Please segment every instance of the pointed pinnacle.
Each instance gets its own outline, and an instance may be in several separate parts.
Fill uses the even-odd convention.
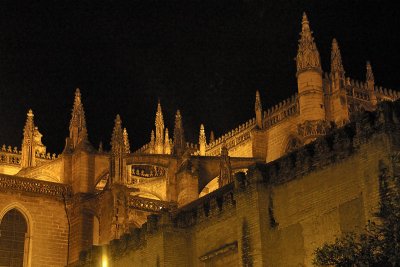
[[[202,123],[200,126],[200,130],[203,131],[204,131],[204,125]]]
[[[302,19],[302,24],[307,23],[309,23],[306,12],[303,12]]]
[[[32,109],[29,109],[28,113],[27,114],[28,117],[33,117],[34,115]]]
[[[371,64],[370,65],[370,61],[367,61],[366,64],[366,80],[369,81],[373,81],[374,79],[374,77]]]
[[[157,112],[161,112],[162,111],[161,108],[160,99],[158,99],[157,110]]]
[[[78,88],[76,88],[75,95],[75,102],[76,102],[80,103],[81,101],[81,96],[80,89]]]
[[[338,43],[336,39],[337,38],[333,38],[332,43],[332,50],[337,50],[339,48]]]
[[[121,124],[122,123],[120,117],[119,113],[118,115],[117,113],[115,120],[115,124]]]

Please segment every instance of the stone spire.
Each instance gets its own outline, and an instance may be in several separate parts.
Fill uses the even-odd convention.
[[[180,155],[182,155],[185,149],[185,142],[184,131],[182,123],[182,117],[180,111],[181,110],[177,110],[175,117],[174,136],[174,150],[175,154]]]
[[[34,115],[31,109],[28,110],[26,122],[23,131],[22,153],[21,160],[21,167],[23,168],[35,166],[35,142],[34,138],[35,132],[34,119]]]
[[[206,148],[206,138],[204,126],[202,123],[200,127],[199,140],[199,150],[200,156],[205,156]]]
[[[87,133],[85,115],[82,102],[81,99],[81,94],[79,88],[77,88],[75,94],[74,104],[73,106],[72,115],[69,128],[70,134],[69,139],[70,137],[70,145],[73,150],[80,142],[88,140],[87,139]]]
[[[377,104],[377,100],[374,89],[374,76],[371,65],[369,61],[367,61],[366,66],[366,79],[367,87],[369,94],[370,100],[373,105],[375,105]]]
[[[125,152],[124,136],[122,126],[122,122],[119,115],[116,116],[116,117],[112,135],[111,142],[111,174],[112,182],[122,182],[123,168],[123,155]]]
[[[331,59],[331,73],[333,76],[337,76],[341,79],[344,79],[344,75],[345,73],[342,62],[341,53],[338,44],[337,40],[335,38],[332,40]]]
[[[213,131],[210,132],[210,137],[209,142],[212,143],[215,141],[215,136]]]
[[[155,152],[155,139],[154,130],[152,130],[151,133],[150,148],[150,154],[154,154]]]
[[[125,151],[125,153],[129,154],[130,152],[130,146],[128,134],[126,127],[125,129],[124,127],[123,132],[123,136]]]
[[[164,154],[171,154],[171,146],[170,141],[168,128],[166,128],[165,131],[164,150]]]
[[[122,127],[122,122],[119,115],[118,113],[114,122],[115,122],[112,135],[111,144],[111,151],[113,155],[121,155],[125,152],[124,135]]]
[[[263,128],[262,121],[262,106],[260,96],[260,94],[258,90],[256,92],[255,106],[256,122],[258,128],[261,129]]]
[[[297,57],[296,56],[297,70],[297,75],[302,72],[308,70],[314,70],[320,72],[322,72],[320,60],[320,56],[313,38],[310,28],[306,13],[304,11],[302,21],[302,30],[300,34],[301,37],[299,41]]]
[[[155,153],[157,154],[161,154],[163,153],[164,139],[164,122],[162,110],[161,105],[159,100],[158,102],[156,115],[155,124],[156,129],[155,138]]]

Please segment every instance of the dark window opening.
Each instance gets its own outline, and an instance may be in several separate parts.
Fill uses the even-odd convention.
[[[1,220],[0,229],[0,266],[19,267],[23,267],[24,258],[25,242],[27,230],[27,224],[25,218],[17,209],[13,209],[8,211],[5,215]]]

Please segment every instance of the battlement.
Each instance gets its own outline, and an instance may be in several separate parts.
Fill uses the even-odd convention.
[[[289,98],[282,101],[270,108],[266,111],[264,113],[264,119],[263,123],[265,128],[269,128],[282,121],[289,117],[300,114],[299,113],[298,93],[296,93]]]
[[[268,177],[268,182],[275,184],[281,184],[316,170],[337,162],[354,154],[360,147],[363,143],[367,143],[368,140],[376,134],[386,132],[390,134],[397,132],[400,128],[400,102],[382,102],[379,106],[376,112],[366,112],[361,114],[352,122],[339,129],[335,129],[311,143],[296,150],[276,160],[265,165],[258,166],[259,168],[264,169],[265,173],[264,177]]]
[[[234,184],[230,183],[225,186],[218,189],[178,209],[173,216],[174,225],[179,228],[185,228],[201,222],[211,218],[215,215],[220,213],[224,211],[235,207],[234,192]]]
[[[350,96],[355,97],[355,98],[360,100],[369,101],[369,96],[367,92],[368,91],[367,84],[368,83],[349,78],[346,78],[346,85],[347,95]],[[398,99],[399,97],[400,99],[400,92],[399,92],[395,90],[384,88],[381,86],[374,86],[374,90],[377,95],[378,99],[384,100],[389,99],[393,101]]]

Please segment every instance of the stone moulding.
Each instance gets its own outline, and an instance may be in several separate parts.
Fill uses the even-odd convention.
[[[168,210],[169,211],[175,210],[177,207],[176,203],[146,198],[131,196],[129,199],[129,208],[135,209],[152,212],[160,212]]]
[[[228,253],[232,251],[233,252],[237,252],[238,248],[238,244],[237,241],[234,241],[234,242],[227,244],[224,245],[201,256],[200,255],[199,260],[203,262],[206,261],[210,260],[215,257],[219,255]]]
[[[68,198],[72,195],[72,191],[70,186],[68,185],[38,180],[19,177],[4,175],[0,175],[0,190],[4,190],[17,191],[38,194],[45,195],[53,197],[61,198],[68,197]]]

